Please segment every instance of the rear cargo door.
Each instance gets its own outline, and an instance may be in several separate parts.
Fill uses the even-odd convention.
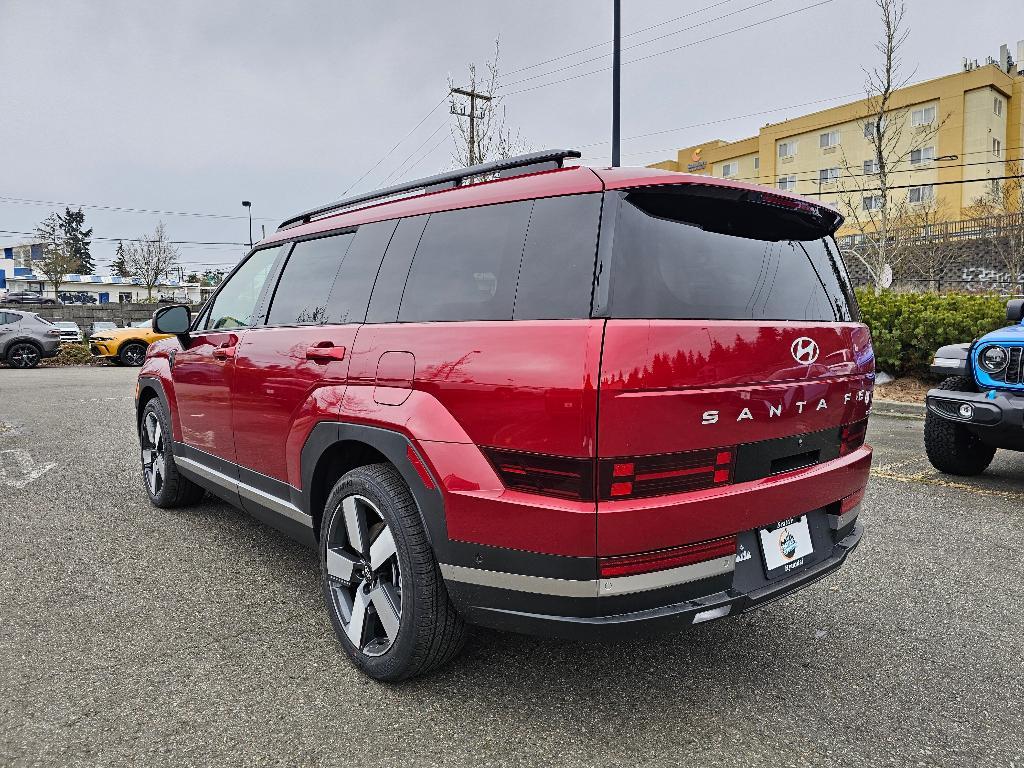
[[[839,457],[842,427],[866,418],[873,381],[873,356],[868,329],[859,322],[846,271],[830,236],[835,219],[826,221],[812,211],[787,208],[789,197],[689,186],[608,193],[601,249],[602,284],[598,289],[595,313],[607,316],[599,395],[598,464],[599,509],[617,514],[599,517],[598,545],[603,555],[637,551],[639,517],[630,521],[629,507],[648,508],[676,494],[707,492],[812,466]],[[663,532],[656,545],[668,547],[735,533],[741,524],[727,516]]]

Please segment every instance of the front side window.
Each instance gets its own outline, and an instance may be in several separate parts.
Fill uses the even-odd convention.
[[[256,317],[257,307],[261,294],[276,260],[284,248],[291,247],[287,245],[260,249],[252,253],[248,258],[220,289],[202,326],[207,330],[224,330],[251,327],[261,319]]]
[[[533,201],[523,201],[432,214],[423,233],[411,267],[399,314],[399,321],[409,322],[488,320],[508,320],[512,318],[517,278]]]
[[[284,268],[273,297],[267,321],[268,325],[298,325],[323,323],[326,319],[327,301],[336,276],[355,235],[348,233],[340,235],[320,238],[296,243]]]

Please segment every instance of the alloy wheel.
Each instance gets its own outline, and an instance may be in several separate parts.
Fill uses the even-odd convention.
[[[158,496],[164,485],[166,473],[166,448],[160,422],[153,410],[145,414],[141,435],[141,444],[143,471],[147,486],[152,496]]]
[[[401,574],[394,536],[378,507],[365,496],[353,494],[344,498],[332,519],[326,544],[326,566],[330,596],[345,633],[351,643],[367,656],[380,656],[390,649],[397,637],[401,621]]]
[[[39,352],[32,344],[18,344],[13,347],[8,356],[8,361],[11,366],[18,368],[31,368],[37,364],[39,360]]]
[[[130,344],[123,350],[123,358],[126,363],[131,366],[137,367],[142,365],[145,359],[145,348],[137,344]]]

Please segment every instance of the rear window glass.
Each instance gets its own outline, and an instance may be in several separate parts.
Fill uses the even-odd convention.
[[[286,325],[323,323],[326,319],[327,301],[336,276],[355,235],[349,233],[296,243],[285,266],[274,294],[267,323],[271,325]]]
[[[823,230],[763,204],[682,193],[656,191],[624,194],[615,220],[607,314],[613,317],[632,318],[793,320],[834,322],[854,319],[845,270]]]
[[[386,250],[398,223],[398,219],[360,226],[338,272],[328,302],[328,322],[334,324],[360,323],[364,321],[372,288]]]
[[[397,321],[398,312],[409,273],[410,265],[428,219],[429,215],[401,219],[391,240],[376,278],[366,318],[367,323],[387,323]]]
[[[530,220],[515,299],[514,319],[577,319],[590,317],[593,278],[602,196],[595,194],[541,199],[535,202]]]
[[[524,201],[432,214],[415,255],[399,316],[399,321],[440,321],[511,320],[520,261],[533,201]]]

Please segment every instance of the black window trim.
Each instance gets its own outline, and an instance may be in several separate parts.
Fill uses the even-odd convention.
[[[278,241],[255,247],[244,256],[230,271],[222,280],[215,290],[202,306],[193,321],[190,333],[196,336],[219,332],[225,332],[220,329],[206,329],[201,326],[211,311],[220,293],[237,272],[256,252],[273,248],[278,248],[289,243],[289,241]],[[266,284],[255,307],[257,310],[266,288]],[[255,325],[247,328],[256,327]]]

